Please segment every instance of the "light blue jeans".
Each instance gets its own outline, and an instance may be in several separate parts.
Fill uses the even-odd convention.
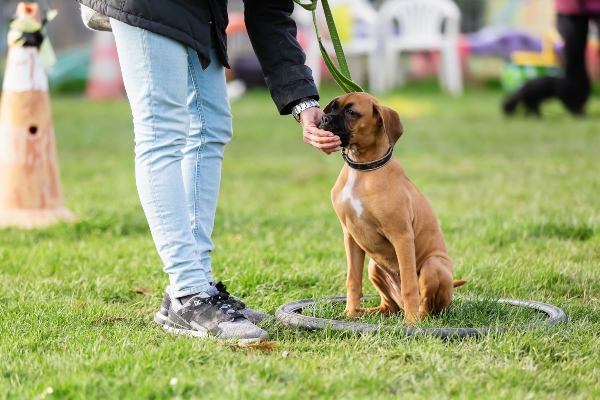
[[[135,170],[138,192],[156,246],[170,280],[170,293],[177,297],[198,293],[208,288],[212,280],[211,271],[212,232],[220,183],[224,147],[232,139],[232,125],[229,101],[227,97],[224,67],[220,64],[215,48],[211,49],[212,64],[203,72],[196,52],[183,44],[169,38],[110,19],[116,41],[125,87],[132,111],[135,137]]]

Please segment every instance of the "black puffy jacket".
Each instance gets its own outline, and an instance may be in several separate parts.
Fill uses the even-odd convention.
[[[310,68],[304,65],[305,56],[296,38],[296,25],[291,16],[294,6],[293,0],[244,0],[246,26],[252,45],[261,65],[265,79],[277,108],[281,114],[289,114],[292,106],[299,100],[306,97],[318,99],[318,93],[313,80]],[[227,59],[227,43],[225,31],[228,23],[227,0],[77,0],[81,3],[102,14],[137,27],[175,39],[194,49],[198,53],[202,67],[206,68],[210,63],[210,49],[211,35],[215,36],[220,48],[220,61],[224,66],[229,67]]]

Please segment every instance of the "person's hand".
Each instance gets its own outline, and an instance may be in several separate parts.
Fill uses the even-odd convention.
[[[316,107],[312,107],[305,110],[300,113],[300,120],[303,131],[303,138],[304,142],[322,151],[328,155],[332,153],[340,150],[341,142],[340,138],[332,133],[318,128],[318,126],[324,113],[322,110]]]

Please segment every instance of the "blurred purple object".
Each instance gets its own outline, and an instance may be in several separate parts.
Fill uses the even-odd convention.
[[[233,70],[237,78],[244,82],[247,87],[266,86],[266,84],[258,58],[253,54],[238,56],[233,65]]]
[[[522,51],[541,52],[542,48],[542,39],[528,33],[510,28],[485,28],[474,33],[466,35],[468,41],[471,54],[478,55],[493,55],[502,57],[508,59],[513,51]],[[562,45],[554,44],[554,52],[559,56],[562,54]]]
[[[354,37],[362,39],[367,38],[369,34],[369,26],[362,21],[357,21],[354,25],[353,29],[353,33]]]

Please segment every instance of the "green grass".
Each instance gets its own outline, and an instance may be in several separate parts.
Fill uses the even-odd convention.
[[[259,398],[428,399],[598,398],[600,391],[600,104],[593,99],[588,119],[572,119],[555,103],[545,107],[545,119],[503,118],[499,112],[500,93],[474,89],[457,101],[421,85],[402,92],[409,98],[433,103],[433,114],[403,120],[406,131],[394,150],[409,177],[429,199],[438,215],[455,268],[455,278],[470,281],[456,293],[480,299],[506,297],[549,302],[565,309],[570,322],[553,328],[456,341],[406,337],[389,333],[366,335],[300,331],[269,322],[264,325],[278,347],[269,353],[250,349],[236,351],[216,341],[170,336],[151,321],[167,282],[137,197],[133,171],[133,137],[128,103],[90,103],[77,98],[53,97],[53,108],[66,204],[80,220],[41,230],[0,229],[0,398],[41,398],[50,386],[54,391],[45,398],[77,399],[116,398],[255,399]],[[279,117],[267,94],[257,90],[233,105],[235,137],[227,149],[215,232],[214,271],[217,279],[230,279],[229,289],[252,306],[272,313],[283,303],[305,298],[344,294],[345,260],[341,229],[328,196],[343,162],[338,154],[326,156],[302,143],[299,127],[290,117]],[[504,308],[474,307],[457,302],[446,316],[425,321],[431,325],[518,322],[522,317]],[[331,88],[323,93],[323,103],[338,93]],[[376,293],[367,278],[364,293]]]

